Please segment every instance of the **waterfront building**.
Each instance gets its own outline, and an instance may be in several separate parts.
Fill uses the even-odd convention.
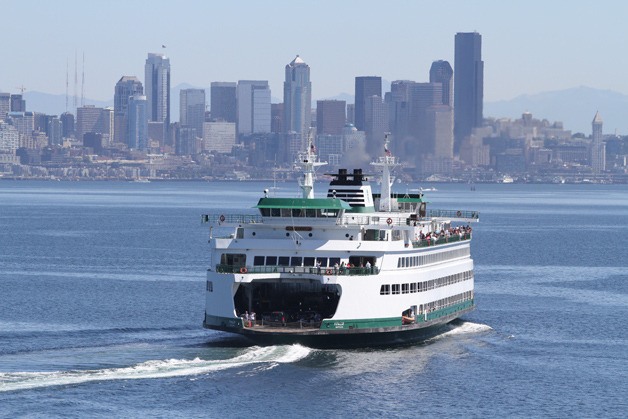
[[[236,94],[237,84],[234,82],[212,82],[210,92],[210,105],[211,117],[212,121],[237,122],[237,109]]]
[[[237,135],[245,135],[261,133],[270,133],[271,123],[271,92],[267,81],[239,80],[237,87]]]
[[[128,121],[128,104],[131,97],[137,95],[144,95],[143,86],[140,80],[134,76],[124,76],[116,83],[114,95],[114,129],[113,142],[128,144],[127,135],[128,131],[127,127]]]
[[[481,56],[481,35],[475,31],[471,33],[457,33],[455,37],[454,88],[454,147],[456,154],[462,143],[471,133],[473,128],[482,126],[483,116],[483,62]]]

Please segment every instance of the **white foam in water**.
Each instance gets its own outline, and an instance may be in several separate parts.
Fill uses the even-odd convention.
[[[449,336],[450,336],[479,333],[488,331],[493,330],[490,326],[483,324],[464,321],[461,324],[455,325],[450,324],[451,329],[430,339],[431,340],[437,340]]]
[[[148,361],[129,367],[94,370],[79,370],[44,372],[32,372],[0,373],[0,392],[30,389],[53,386],[77,384],[94,381],[164,378],[202,374],[251,364],[266,363],[274,364],[295,362],[307,356],[312,350],[299,345],[286,346],[252,347],[244,353],[233,358],[222,360],[202,360],[198,358],[191,360],[174,359]]]

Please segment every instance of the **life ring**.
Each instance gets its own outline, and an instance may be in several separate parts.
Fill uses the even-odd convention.
[[[242,267],[240,270],[240,273],[245,274],[248,272],[246,267]]]
[[[393,221],[392,218],[388,218],[386,221],[388,225],[391,225]]]
[[[461,211],[459,209],[456,213],[456,214],[457,217],[461,217],[462,215]]]
[[[220,222],[224,222],[225,221],[225,217],[224,215],[220,215],[219,220]]]
[[[325,275],[330,275],[332,274],[332,270],[331,269],[327,269],[325,273],[327,274]]]

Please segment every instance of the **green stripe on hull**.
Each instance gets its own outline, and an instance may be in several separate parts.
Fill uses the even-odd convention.
[[[397,317],[373,319],[328,320],[324,320],[321,326],[321,330],[337,330],[356,329],[379,328],[397,326],[402,326],[402,316]],[[416,317],[416,323],[421,323],[435,320],[441,317],[445,317],[470,308],[474,306],[473,300],[469,300],[464,302],[427,313],[427,315],[420,315]]]

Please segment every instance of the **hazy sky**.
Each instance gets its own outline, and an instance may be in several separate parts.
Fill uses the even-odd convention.
[[[628,23],[628,1],[470,1],[420,1],[322,0],[180,1],[141,0],[69,1],[0,0],[0,11],[3,39],[0,60],[0,91],[18,92],[18,85],[30,90],[65,94],[66,64],[70,65],[70,96],[74,88],[74,56],[78,52],[80,88],[82,54],[85,54],[85,98],[103,100],[112,99],[115,84],[122,75],[135,75],[143,81],[145,60],[148,52],[164,52],[171,60],[171,84],[187,83],[206,88],[213,81],[236,81],[240,79],[269,80],[273,97],[282,98],[284,67],[298,54],[310,65],[314,99],[334,96],[343,92],[353,94],[355,75],[378,75],[389,81],[403,79],[426,82],[431,61],[446,59],[453,65],[455,33],[477,31],[483,35],[483,59],[485,63],[485,100],[490,101],[584,85],[628,94]]]

